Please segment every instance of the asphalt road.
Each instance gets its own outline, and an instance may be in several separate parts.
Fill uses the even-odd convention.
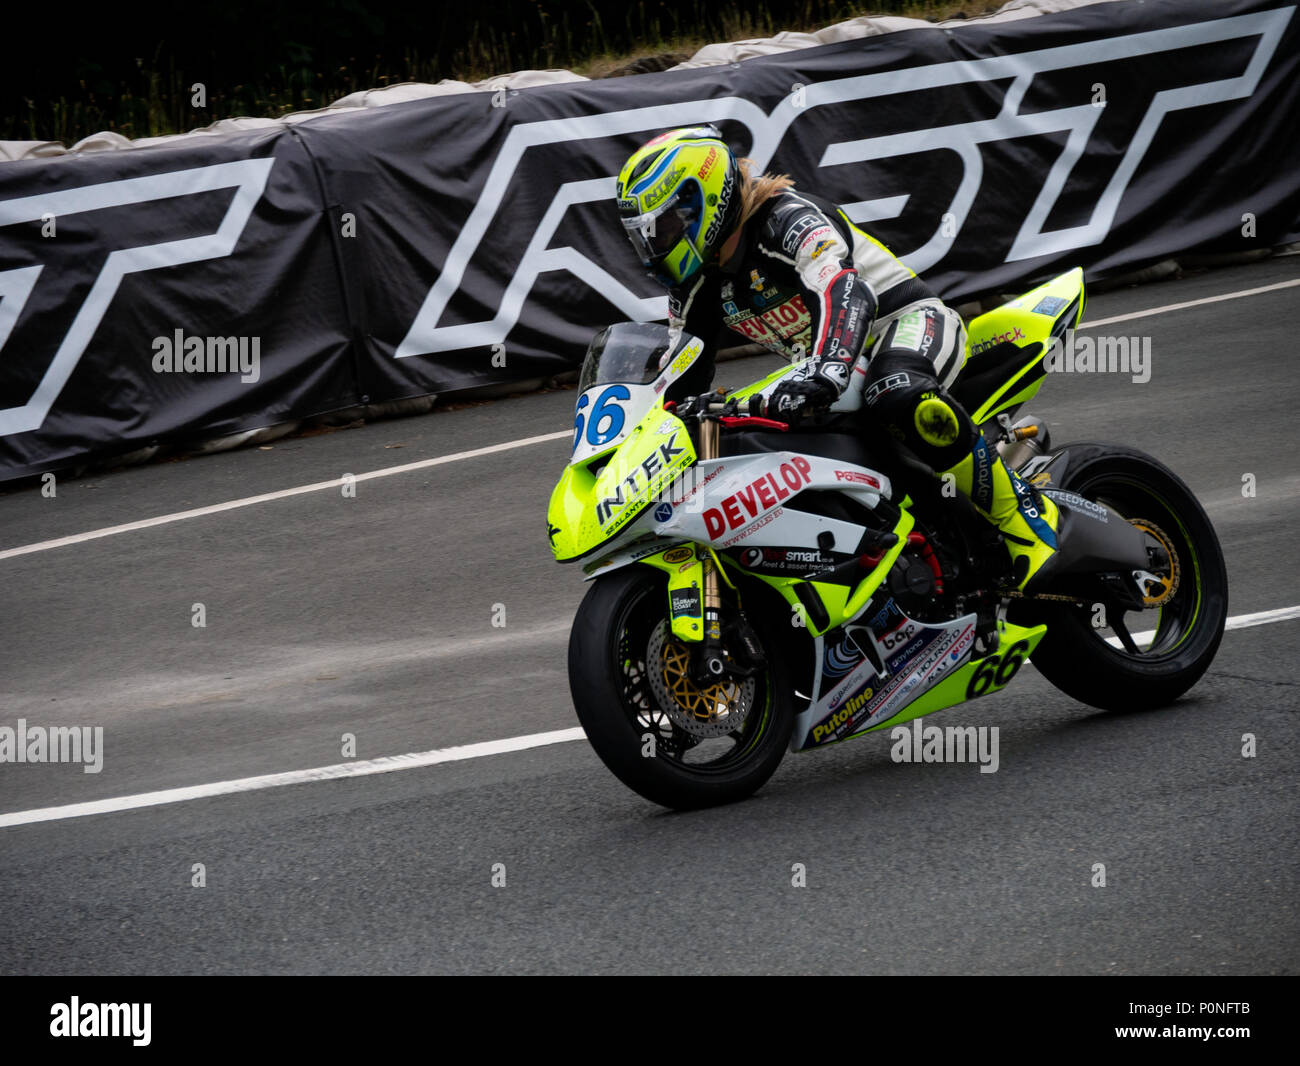
[[[1005,692],[945,713],[935,724],[999,726],[1001,766],[893,764],[886,734],[787,760],[757,798],[722,810],[670,815],[624,789],[580,740],[394,772],[0,827],[0,971],[8,973],[380,973],[447,972],[1294,973],[1300,970],[1300,806],[1297,802],[1297,619],[1229,631],[1210,674],[1172,709],[1107,716],[1065,698],[1029,669]],[[360,482],[352,499],[336,487],[0,559],[0,724],[103,726],[103,767],[0,763],[0,815],[342,763],[344,733],[364,760],[573,728],[564,659],[568,625],[584,590],[579,571],[554,565],[543,530],[546,501],[568,453],[557,439]],[[1300,605],[1296,322],[1300,286],[1128,320],[1100,331],[1151,338],[1151,381],[1106,374],[1050,376],[1033,409],[1051,422],[1056,439],[1120,440],[1162,457],[1188,481],[1210,512],[1228,557],[1232,616]],[[33,488],[0,496],[0,550],[567,429],[575,393],[563,390],[57,484],[52,500]],[[1300,278],[1298,256],[1092,297],[1090,321]],[[751,381],[776,363],[765,357],[724,364],[719,383]],[[1257,757],[1242,758],[1242,734],[1256,735]],[[1092,887],[1094,863],[1106,864],[1107,887]],[[807,888],[792,887],[793,864],[805,865]]]

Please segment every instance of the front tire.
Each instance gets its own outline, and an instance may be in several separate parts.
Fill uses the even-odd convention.
[[[579,608],[571,633],[568,664],[571,692],[578,718],[599,758],[624,784],[649,800],[669,808],[687,810],[735,802],[754,794],[774,772],[787,749],[795,718],[792,689],[783,660],[770,652],[776,644],[759,628],[768,661],[766,669],[754,677],[752,686],[742,684],[726,691],[735,697],[717,705],[721,714],[736,713],[739,722],[733,731],[702,719],[698,688],[690,706],[663,707],[666,684],[651,684],[650,670],[659,670],[664,677],[680,665],[684,646],[674,641],[667,627],[667,600],[663,576],[644,567],[632,566],[595,581]],[[684,682],[680,672],[669,678],[679,689]]]
[[[1059,450],[1070,452],[1067,471],[1059,487],[1107,505],[1131,522],[1160,531],[1156,539],[1176,556],[1177,586],[1171,598],[1156,608],[1132,612],[1112,604],[1058,604],[1045,601],[1023,603],[1016,613],[1047,624],[1048,631],[1030,659],[1055,687],[1080,701],[1108,711],[1155,709],[1172,703],[1198,681],[1212,663],[1223,633],[1228,611],[1227,575],[1221,549],[1209,518],[1189,488],[1163,464],[1135,449],[1114,445],[1073,444]],[[1098,605],[1106,609],[1106,625],[1096,626]],[[1153,635],[1140,641],[1147,626]]]

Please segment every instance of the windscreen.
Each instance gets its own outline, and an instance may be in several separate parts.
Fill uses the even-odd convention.
[[[581,394],[595,385],[610,382],[630,384],[649,384],[660,374],[660,359],[669,348],[672,339],[668,327],[660,324],[636,323],[623,323],[607,327],[594,338],[585,357],[578,388]]]

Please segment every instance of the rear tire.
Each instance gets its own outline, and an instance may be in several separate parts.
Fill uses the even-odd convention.
[[[643,566],[631,566],[595,581],[580,606],[571,633],[568,664],[571,692],[578,718],[598,756],[623,783],[647,799],[666,807],[682,810],[704,808],[745,799],[759,789],[776,770],[788,746],[796,717],[785,662],[771,651],[778,645],[752,618],[769,659],[766,671],[757,675],[749,707],[736,731],[705,741],[683,728],[660,706],[647,677],[651,666],[647,652],[655,632],[668,618],[664,576]],[[718,750],[717,758],[700,760],[702,753]],[[648,744],[655,754],[645,755]]]
[[[1145,648],[1135,639],[1138,654],[1111,645],[1093,623],[1095,606],[1031,601],[1018,604],[1013,616],[1047,624],[1049,630],[1030,658],[1040,672],[1060,690],[1081,702],[1112,712],[1158,708],[1173,702],[1202,678],[1216,654],[1225,627],[1228,607],[1227,574],[1220,546],[1210,520],[1190,489],[1173,472],[1149,455],[1121,445],[1073,444],[1059,450],[1069,450],[1069,466],[1059,487],[1112,507],[1127,519],[1145,519],[1166,532],[1178,556],[1179,586],[1163,607],[1111,617],[1108,627],[1118,635],[1120,625],[1132,636],[1142,626],[1156,631]]]

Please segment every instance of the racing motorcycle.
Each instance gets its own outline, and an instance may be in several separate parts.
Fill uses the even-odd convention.
[[[1156,707],[1173,702],[1202,676],[1217,651],[1227,616],[1226,568],[1213,526],[1187,485],[1158,460],[1125,445],[1077,442],[1054,447],[1044,420],[1018,412],[1043,384],[1049,348],[1082,320],[1085,302],[1082,270],[1074,269],[970,322],[965,365],[951,391],[1010,467],[1056,502],[1061,513],[1060,563],[1049,586],[1027,597],[1016,589],[1000,534],[930,470],[841,416],[815,428],[751,417],[747,400],[796,368],[788,365],[745,389],[673,401],[674,385],[701,355],[701,340],[662,325],[623,323],[596,334],[580,372],[572,455],[550,499],[547,534],[558,562],[579,562],[592,584],[575,617],[568,652],[570,687],[579,720],[599,757],[627,786],[656,803],[678,810],[705,807],[749,797],[774,773],[786,750],[803,753],[1004,690],[1028,659],[1061,692],[1106,711]]]

